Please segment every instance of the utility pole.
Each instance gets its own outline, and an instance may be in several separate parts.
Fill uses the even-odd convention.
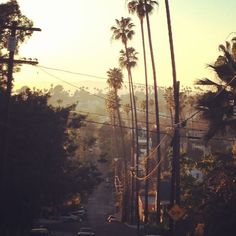
[[[173,41],[171,24],[171,20],[168,0],[165,0],[166,10],[169,39],[171,58],[172,67],[173,87],[174,98],[175,110],[174,125],[175,131],[174,129],[173,146],[173,155],[172,168],[171,189],[171,207],[173,207],[175,203],[176,204],[180,205],[180,166],[179,162],[180,152],[180,147],[179,118],[179,81],[177,81],[176,76],[176,70],[175,59]],[[175,224],[172,219],[170,224],[172,235],[176,235]]]
[[[8,64],[7,73],[6,96],[4,114],[3,113],[4,118],[3,122],[4,122],[2,139],[3,145],[3,154],[0,161],[1,161],[0,166],[1,164],[0,183],[3,188],[4,182],[4,180],[6,172],[6,162],[8,149],[9,129],[9,115],[10,101],[12,89],[13,74],[14,64],[29,64],[34,65],[38,64],[38,60],[14,60],[15,49],[17,44],[16,39],[16,34],[17,30],[26,31],[41,31],[41,29],[39,28],[26,27],[22,26],[17,26],[17,22],[13,20],[12,25],[8,26],[4,26],[1,28],[5,29],[9,29],[11,32],[8,43],[9,58],[4,58],[0,59],[0,63],[4,63]]]

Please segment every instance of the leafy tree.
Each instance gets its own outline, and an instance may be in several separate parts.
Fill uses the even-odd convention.
[[[205,194],[204,203],[202,207],[202,210],[204,214],[205,226],[205,234],[208,236],[223,235],[227,236],[234,235],[236,231],[235,227],[236,219],[236,181],[235,161],[233,159],[231,154],[222,154],[216,157],[215,162],[212,167],[211,171],[206,175],[204,183]]]
[[[12,21],[16,21],[18,26],[32,27],[33,26],[33,22],[24,15],[22,13],[20,9],[20,7],[17,1],[15,0],[9,0],[8,2],[0,4],[0,49],[1,53],[0,56],[4,56],[4,49],[7,48],[8,40],[8,39],[10,35],[10,31],[5,29],[4,30],[4,26],[11,25]],[[24,31],[17,31],[16,33],[17,43],[16,52],[18,52],[19,46],[19,45],[32,35],[32,32]]]
[[[85,167],[81,162],[74,166],[72,171],[71,157],[75,155],[75,148],[71,148],[70,144],[74,137],[69,130],[80,128],[85,117],[81,115],[71,115],[72,106],[65,108],[54,108],[48,105],[48,99],[49,95],[38,91],[33,92],[28,89],[21,93],[11,97],[11,107],[9,117],[10,125],[9,129],[8,150],[6,164],[4,174],[4,184],[1,188],[1,214],[0,214],[2,235],[5,235],[5,230],[29,227],[33,219],[39,217],[44,207],[50,207],[57,208],[62,205],[65,200],[74,193],[84,194],[90,192],[99,181],[98,172],[94,166]],[[0,95],[0,110],[2,110],[4,97],[4,90]],[[2,150],[2,136],[0,136],[1,140],[0,145],[0,150]],[[0,121],[2,123],[2,115]]]
[[[197,164],[197,168],[201,170],[204,175],[203,182],[199,183],[192,188],[192,200],[195,200],[194,209],[198,212],[197,216],[205,223],[205,235],[209,236],[228,235],[235,235],[235,211],[236,213],[235,202],[236,195],[235,186],[235,153],[232,154],[222,148],[221,153],[216,153],[212,155],[203,157],[201,161]],[[236,84],[235,80],[236,64],[235,50],[236,46],[236,40],[234,37],[230,43],[226,41],[226,45],[220,45],[219,48],[222,52],[213,65],[208,65],[216,72],[217,78],[213,80],[206,78],[197,81],[197,85],[207,87],[207,92],[203,91],[199,96],[197,100],[197,107],[202,113],[203,118],[208,121],[209,127],[205,137],[206,142],[216,135],[220,134],[234,135],[236,125],[233,112],[235,104],[235,92]]]
[[[196,96],[191,89],[187,87],[183,87],[179,94],[180,105],[179,106],[179,111],[181,119],[184,120],[190,115],[192,115],[192,114],[194,110],[194,106],[196,98]],[[174,106],[175,108],[173,93],[173,89],[172,87],[168,87],[164,89],[164,93],[163,95],[165,100],[165,104],[168,111],[169,110],[170,115],[171,119],[171,123],[173,126],[174,122],[174,115],[173,117],[174,111]]]
[[[195,204],[193,204],[195,211],[195,216],[197,216],[198,222],[201,220],[205,223],[205,236],[216,236],[221,235],[230,236],[236,234],[235,226],[236,220],[235,222],[236,203],[235,205],[236,195],[236,184],[235,157],[230,153],[221,154],[219,153],[206,157],[204,157],[201,162],[199,162],[197,166],[204,174],[203,181],[197,184],[192,188],[193,194],[192,199],[195,199]]]

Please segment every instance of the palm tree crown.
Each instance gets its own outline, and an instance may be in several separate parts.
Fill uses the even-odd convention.
[[[143,20],[144,16],[145,18],[145,14],[144,1],[142,0],[133,0],[129,2],[128,5],[128,9],[129,13],[134,14],[135,12],[138,16],[140,20]]]
[[[112,35],[112,39],[119,40],[120,38],[122,42],[125,46],[126,45],[128,40],[131,40],[134,34],[134,31],[131,29],[135,26],[133,25],[135,24],[131,23],[131,18],[127,17],[128,18],[121,17],[121,20],[116,19],[116,26],[112,26],[111,29],[113,33]]]
[[[123,79],[123,75],[121,69],[117,68],[113,68],[108,71],[107,72],[108,77],[107,82],[109,86],[110,87],[114,89],[116,91],[122,88]]]
[[[128,47],[126,53],[123,49],[121,50],[120,51],[119,64],[121,68],[125,68],[123,67],[127,68],[125,69],[135,67],[137,64],[138,56],[137,58],[138,51],[137,53],[133,47]]]
[[[128,9],[131,14],[132,14],[136,13],[141,21],[145,16],[147,10],[147,13],[152,13],[153,9],[154,9],[154,5],[158,5],[158,2],[153,0],[147,0],[146,7],[145,5],[145,1],[143,0],[133,0],[128,3]]]
[[[234,107],[236,104],[236,61],[235,54],[236,42],[236,38],[233,38],[231,44],[226,41],[226,45],[220,45],[219,48],[224,54],[219,56],[213,65],[208,65],[213,68],[217,75],[216,81],[211,80],[207,78],[201,79],[196,82],[197,85],[202,85],[207,86],[211,89],[200,96],[197,102],[198,108],[200,110],[203,112],[202,114],[205,119],[209,121],[209,128],[205,138],[207,142],[210,139],[220,131],[225,131],[226,126],[229,126],[234,129],[236,129],[236,120],[232,119],[234,111]]]

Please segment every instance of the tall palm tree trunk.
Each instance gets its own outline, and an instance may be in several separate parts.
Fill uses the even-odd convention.
[[[131,117],[131,138],[132,142],[131,157],[131,163],[133,168],[135,165],[135,157],[134,153],[135,148],[135,144],[134,125],[134,114],[133,107],[132,94],[130,78],[129,79],[129,93],[130,99]],[[134,203],[135,203],[134,199],[135,199],[134,193],[135,189],[135,179],[133,175],[131,175],[131,200],[130,202],[131,206],[130,211],[131,223],[134,223],[134,217],[135,207]]]
[[[124,176],[123,187],[124,185],[123,194],[123,202],[122,207],[123,205],[122,214],[122,218],[125,222],[127,220],[128,210],[127,193],[128,195],[128,173],[127,162],[126,149],[124,139],[124,134],[122,125],[120,111],[118,106],[117,108],[117,113],[120,130],[121,136],[122,147],[124,163]],[[117,91],[115,88],[115,95],[116,102],[118,105],[118,100]]]
[[[115,145],[116,146],[112,148],[113,152],[113,156],[116,157],[118,157],[118,145],[119,141],[118,143],[117,133],[116,122],[114,111],[111,115],[111,119],[113,130],[113,141]]]
[[[159,113],[158,94],[157,81],[156,77],[156,73],[154,57],[153,49],[152,44],[151,32],[149,18],[148,12],[146,10],[146,16],[148,35],[150,51],[152,66],[153,76],[154,84],[154,88],[155,108],[156,133],[157,145],[160,143],[160,130]],[[156,190],[157,194],[156,201],[156,218],[158,224],[160,221],[160,176],[160,164],[157,171],[157,177]],[[160,144],[157,149],[157,162],[159,163],[161,159],[161,153]],[[145,0],[145,5],[147,5],[147,0]]]
[[[144,34],[143,19],[140,19],[141,32],[142,36],[142,40],[143,54],[144,61],[145,79],[145,84],[146,102],[146,143],[147,147],[146,148],[146,153],[148,157],[149,155],[149,102],[148,104],[149,96],[148,84],[147,65],[146,56],[145,39]],[[145,217],[144,221],[146,225],[148,222],[148,214],[149,216],[148,207],[148,200],[149,184],[149,180],[150,179],[146,178],[145,183],[145,206],[144,213]],[[147,158],[146,164],[145,169],[146,167],[146,175],[148,175],[149,171],[149,159]]]
[[[133,106],[134,118],[135,132],[135,136],[136,152],[135,150],[136,156],[136,175],[138,175],[139,169],[138,170],[139,162],[139,152],[138,133],[138,125],[137,116],[136,101],[134,91],[133,81],[132,76],[131,70],[129,65],[127,67],[129,81],[130,83],[132,98]],[[139,233],[140,229],[140,224],[139,205],[139,182],[137,178],[136,179],[136,185],[135,183],[136,189],[136,216],[137,230]],[[128,63],[129,64],[129,57],[128,53],[127,44],[125,44],[125,50]]]

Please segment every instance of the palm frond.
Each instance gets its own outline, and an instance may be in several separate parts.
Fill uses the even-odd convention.
[[[219,64],[215,66],[216,65],[207,65],[210,67],[214,69],[214,70],[217,74],[220,80],[225,81],[223,82],[229,83],[233,77],[235,75],[236,71],[234,71],[231,65],[230,66],[228,62],[224,63],[226,64]]]
[[[208,130],[205,134],[203,138],[203,141],[204,139],[206,146],[210,140],[220,132],[224,132],[225,126],[224,122],[218,122],[220,123],[211,124]]]
[[[231,46],[230,42],[227,41],[225,42],[227,51],[230,51],[231,50]]]
[[[222,44],[220,44],[218,48],[219,48],[219,50],[224,52],[225,54],[226,50],[226,47]]]
[[[202,78],[204,79],[200,79],[196,81],[196,85],[201,85],[214,86],[218,88],[218,87],[222,87],[223,86],[207,78]]]

